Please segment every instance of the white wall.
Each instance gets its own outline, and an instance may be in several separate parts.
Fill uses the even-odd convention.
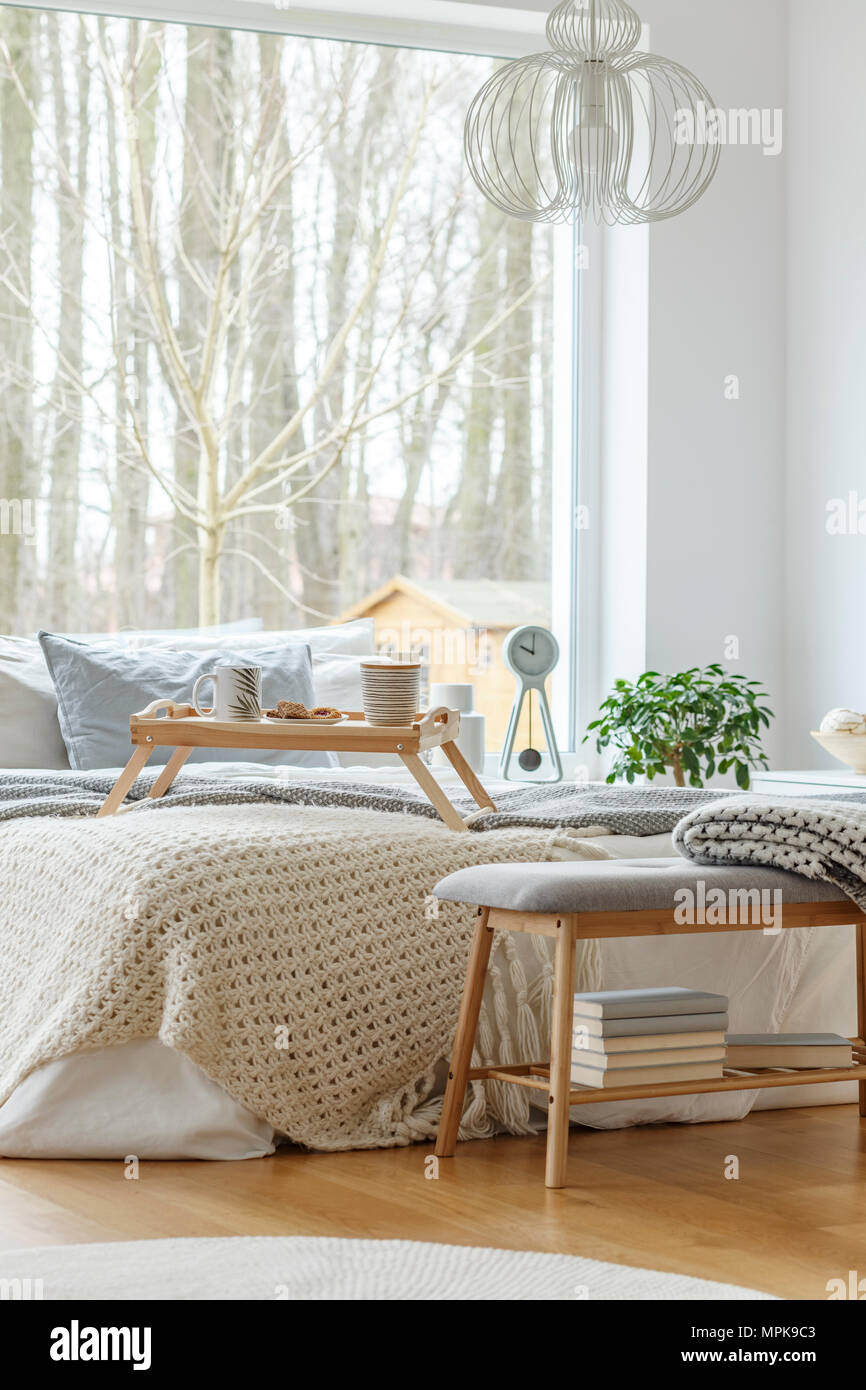
[[[785,719],[782,623],[784,545],[782,524],[785,460],[785,155],[765,156],[758,147],[724,147],[717,176],[704,198],[689,213],[650,229],[647,643],[647,664],[662,670],[715,661],[765,682],[775,712]],[[645,0],[638,7],[650,25],[653,51],[685,63],[703,80],[719,108],[786,107],[785,7],[781,0],[727,0],[723,5],[697,0]],[[725,400],[724,383],[729,373],[739,376],[740,400]],[[725,660],[725,638],[739,639],[739,661]],[[782,728],[778,724],[768,750],[776,756],[782,747]]]
[[[774,761],[781,757],[786,716],[783,623],[785,452],[786,186],[785,155],[767,156],[757,147],[724,147],[717,176],[704,198],[684,216],[650,227],[648,263],[640,229],[617,229],[608,241],[600,447],[602,508],[598,699],[616,675],[635,675],[643,668],[671,670],[714,661],[764,682],[778,720],[765,745]],[[727,0],[723,7],[705,0],[645,0],[635,7],[649,25],[652,50],[694,69],[720,108],[784,108],[786,103],[785,0]],[[739,377],[739,400],[725,399],[726,377]],[[646,591],[640,594],[634,569],[643,565]],[[638,300],[648,274],[648,315]],[[738,658],[725,655],[728,638],[738,642]]]
[[[600,475],[597,482],[600,533],[598,626],[597,689],[584,697],[590,719],[617,677],[635,675],[647,668],[647,572],[651,547],[648,535],[649,439],[649,317],[650,233],[647,227],[618,227],[605,231],[600,319],[601,360],[600,419]]]
[[[804,0],[790,0],[790,85],[788,141],[788,292],[789,312],[787,560],[787,698],[790,715],[787,761],[790,767],[836,766],[807,735],[828,708],[843,704],[866,710],[866,644],[864,640],[866,593],[866,535],[829,535],[825,529],[827,501],[855,491],[866,500],[866,160],[863,137],[866,78],[866,8],[862,0],[824,0],[819,9]]]
[[[784,149],[776,159],[751,148],[727,148],[714,185],[693,211],[650,230],[646,495],[648,514],[646,557],[647,584],[643,650],[647,663],[661,668],[722,658],[724,637],[740,638],[740,670],[764,679],[779,717],[771,749],[778,767],[838,766],[808,736],[826,709],[839,703],[866,709],[866,645],[862,637],[866,596],[866,534],[827,534],[827,504],[853,493],[866,504],[866,170],[863,134],[866,81],[866,4],[859,0],[724,0],[637,0],[635,7],[650,27],[653,50],[684,62],[704,80],[720,107],[784,108]],[[616,625],[619,565],[613,540],[602,568],[606,622],[600,671],[636,663],[642,654],[633,611]],[[620,550],[638,512],[642,462],[632,466],[631,520],[618,535]],[[623,450],[608,431],[606,447],[619,460],[607,493],[623,490]],[[728,372],[740,376],[741,400],[725,402],[721,383]],[[549,0],[520,0],[524,7],[545,10]]]
[[[705,196],[689,213],[649,229],[648,389],[644,403],[637,347],[630,369],[608,383],[601,410],[602,501],[604,512],[598,605],[603,618],[598,668],[599,697],[613,674],[635,675],[642,665],[669,670],[716,660],[765,683],[779,718],[767,746],[776,763],[781,759],[788,704],[783,643],[784,626],[786,385],[786,153],[766,157],[758,147],[725,147],[715,181]],[[652,50],[694,69],[721,108],[786,108],[786,0],[636,0],[635,7],[649,27]],[[625,341],[621,327],[602,349],[622,361]],[[635,559],[646,570],[645,598],[633,591]],[[740,400],[725,400],[725,377],[739,376]],[[739,660],[724,660],[727,637],[739,640]],[[522,0],[524,8],[547,10],[550,0]],[[646,413],[644,449],[635,411]],[[639,536],[646,504],[645,559]]]

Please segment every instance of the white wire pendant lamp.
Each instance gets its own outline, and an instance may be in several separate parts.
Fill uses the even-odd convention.
[[[512,61],[494,74],[474,97],[465,122],[465,152],[471,175],[484,195],[505,213],[530,222],[571,222],[588,217],[611,224],[639,224],[663,220],[684,212],[702,196],[715,174],[719,157],[719,143],[695,140],[695,132],[705,130],[714,103],[704,85],[684,67],[666,58],[634,51],[640,37],[641,19],[625,0],[563,0],[548,16],[546,34],[552,50]]]

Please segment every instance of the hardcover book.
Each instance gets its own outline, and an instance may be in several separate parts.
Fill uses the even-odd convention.
[[[573,1046],[577,1050],[597,1055],[631,1054],[660,1049],[677,1050],[691,1048],[724,1047],[727,1034],[721,1029],[708,1031],[676,1032],[653,1034],[643,1033],[631,1036],[603,1036],[590,1033],[581,1027],[574,1027]]]
[[[572,1062],[574,1066],[585,1066],[605,1071],[619,1071],[630,1069],[676,1065],[688,1063],[725,1061],[726,1049],[723,1045],[714,1047],[694,1047],[622,1053],[611,1053],[595,1052],[584,1049],[572,1049]]]
[[[715,1012],[646,1017],[602,1018],[585,1017],[576,1015],[574,1021],[574,1034],[582,1033],[597,1037],[646,1036],[656,1034],[670,1034],[678,1032],[713,1031],[726,1032],[728,1025],[728,1012]]]
[[[731,1035],[727,1037],[728,1065],[735,1068],[758,1068],[769,1067],[798,1068],[845,1067],[853,1064],[852,1045],[848,1039],[836,1034],[804,1034],[775,1034]]]
[[[681,987],[671,986],[629,990],[576,993],[574,997],[575,1012],[582,1016],[604,1019],[637,1018],[723,1012],[728,1008],[728,996]]]
[[[723,1061],[656,1066],[624,1068],[620,1070],[608,1071],[593,1067],[572,1064],[571,1079],[573,1084],[597,1089],[711,1079],[721,1079],[723,1072]]]

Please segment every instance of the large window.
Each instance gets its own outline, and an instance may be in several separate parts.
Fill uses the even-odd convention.
[[[470,97],[495,65],[492,58],[3,7],[0,11],[0,365],[0,630],[24,633],[40,626],[76,631],[195,625],[258,616],[270,628],[370,614],[382,646],[424,651],[434,679],[471,679],[490,720],[490,747],[499,747],[513,687],[498,656],[502,638],[517,622],[550,622],[554,392],[552,343],[556,297],[552,232],[502,217],[478,194],[464,167],[461,126]]]

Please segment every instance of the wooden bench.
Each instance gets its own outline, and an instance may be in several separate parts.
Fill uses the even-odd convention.
[[[548,1092],[549,1115],[546,1160],[546,1186],[554,1188],[565,1186],[570,1106],[645,1098],[859,1080],[860,1116],[866,1115],[866,937],[866,916],[834,886],[773,869],[745,866],[703,867],[685,859],[664,859],[489,865],[457,871],[438,884],[434,895],[443,900],[477,904],[478,910],[435,1152],[441,1158],[454,1156],[467,1082],[483,1078]],[[731,897],[756,890],[781,894],[781,929],[856,924],[858,1037],[852,1039],[854,1065],[846,1068],[725,1070],[722,1079],[602,1088],[574,1088],[571,1079],[576,944],[578,940],[769,929],[761,917],[715,924],[684,922],[675,894],[684,887],[697,893],[700,882],[708,889],[720,887]],[[556,942],[550,1059],[503,1066],[471,1067],[471,1060],[494,930],[526,932],[548,937]],[[712,991],[714,983],[709,979],[702,986]]]

